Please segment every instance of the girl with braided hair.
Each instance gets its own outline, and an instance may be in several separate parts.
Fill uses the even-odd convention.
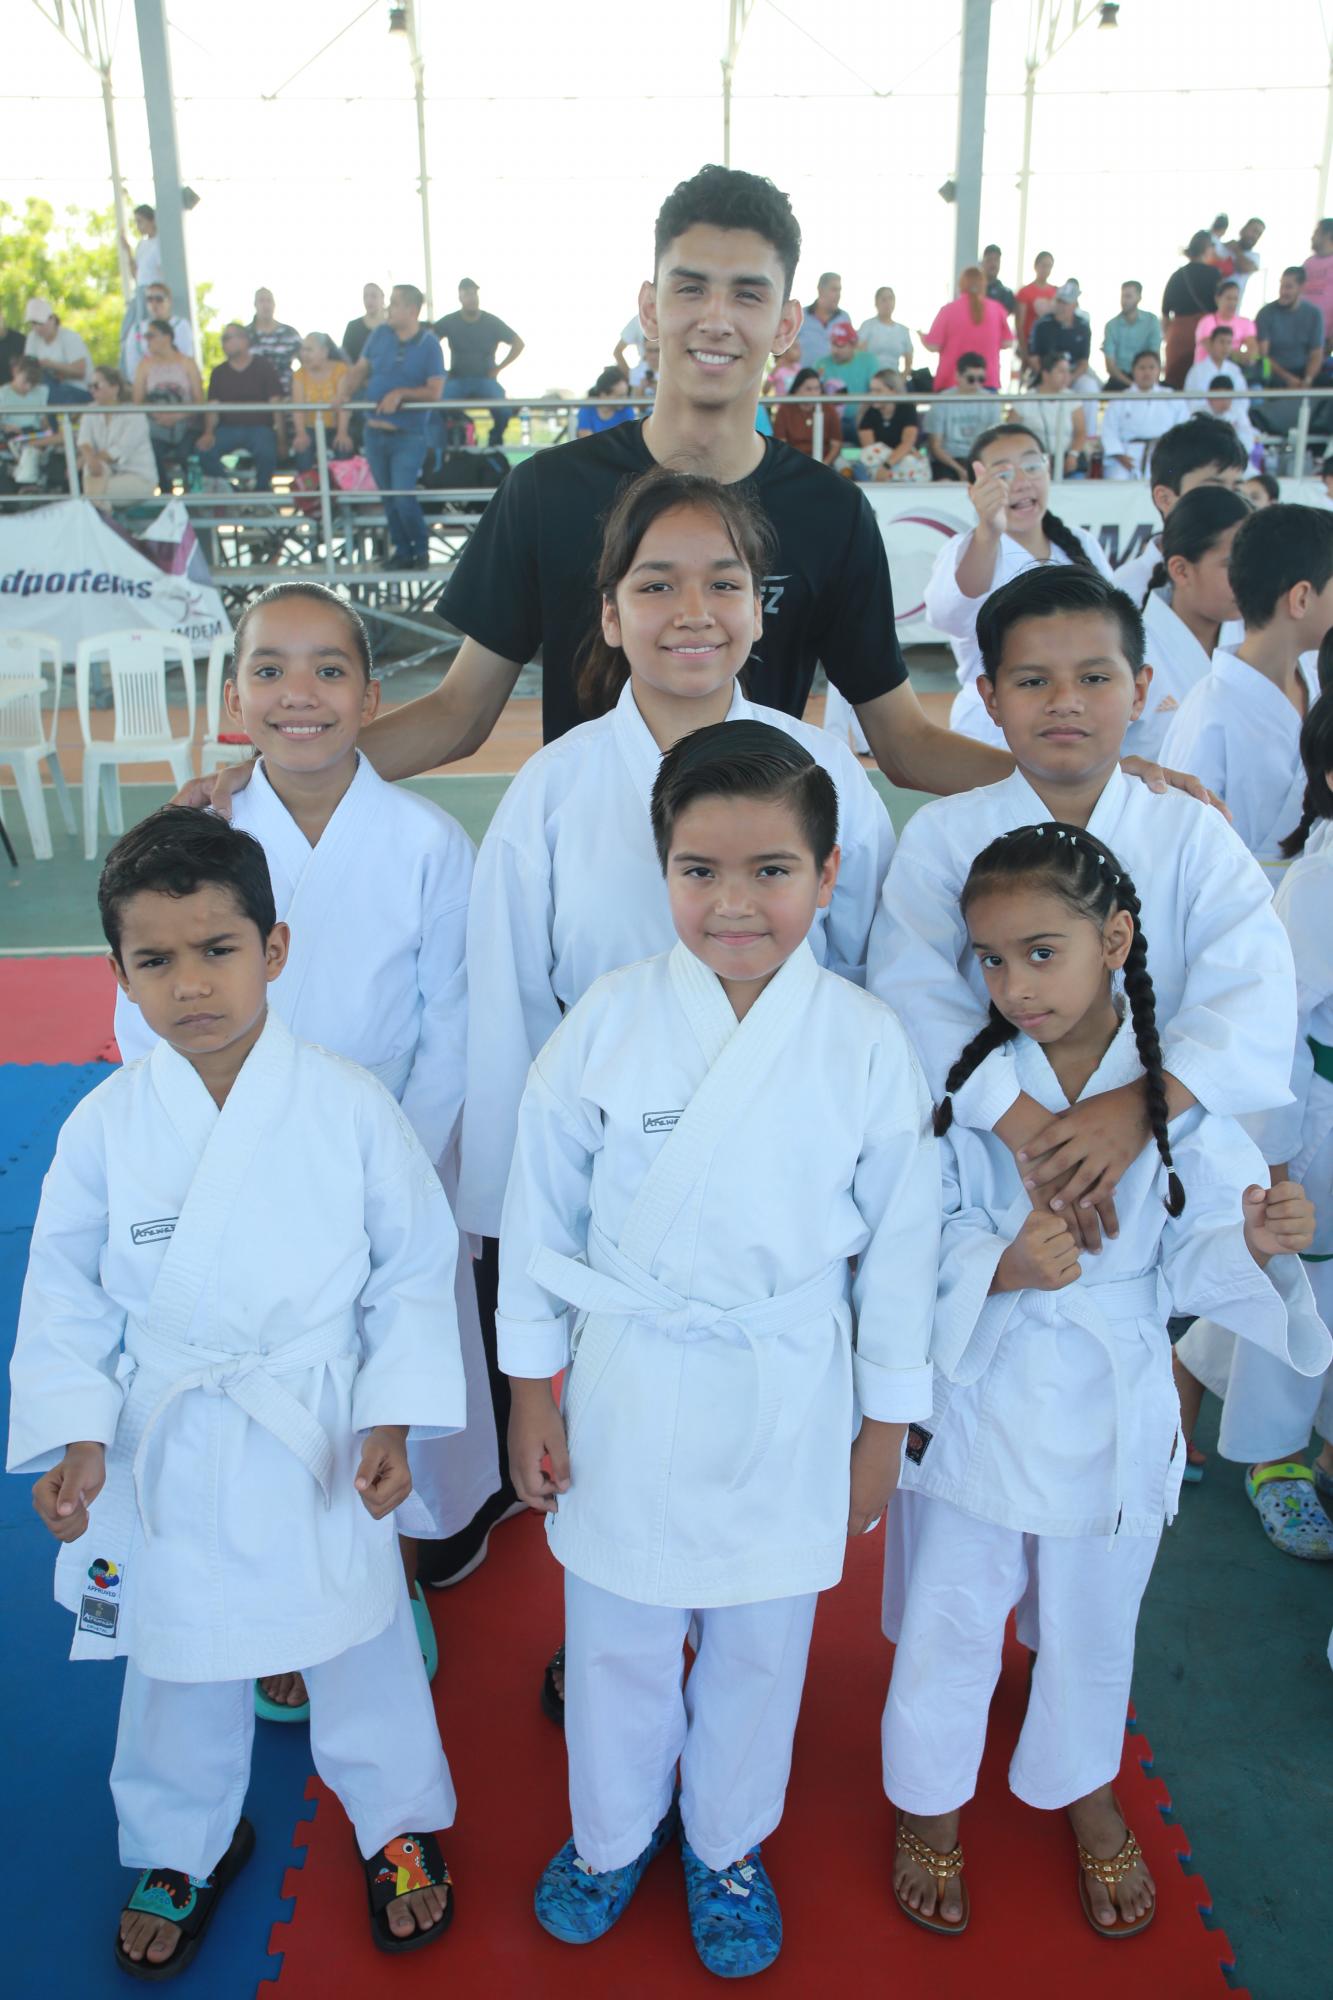
[[[1297,974],[1298,1024],[1291,1080],[1292,1102],[1250,1125],[1277,1182],[1293,1174],[1308,1187],[1316,1210],[1315,1240],[1305,1265],[1324,1322],[1333,1326],[1333,687],[1326,687],[1306,718],[1299,741],[1306,782],[1301,821],[1281,845],[1292,864],[1278,887],[1273,906],[1290,939]],[[1234,1341],[1222,1326],[1197,1320],[1178,1345],[1173,1358],[1186,1435],[1194,1432],[1206,1387],[1224,1398],[1219,1444],[1221,1457],[1246,1465],[1246,1489],[1269,1539],[1283,1552],[1308,1560],[1333,1561],[1333,1373],[1311,1381]],[[1312,1430],[1323,1443],[1314,1464],[1306,1464]],[[1190,1453],[1200,1475],[1202,1456]]]
[[[1204,486],[1183,495],[1166,520],[1161,537],[1161,558],[1150,576],[1142,607],[1146,655],[1153,667],[1153,679],[1143,714],[1126,730],[1125,751],[1158,760],[1169,723],[1189,692],[1209,671],[1216,649],[1238,645],[1244,634],[1227,572],[1231,547],[1239,528],[1253,510],[1244,496],[1222,487]]]
[[[1050,475],[1044,440],[1024,423],[1002,422],[981,433],[968,452],[971,500],[976,514],[976,527],[945,544],[938,556],[924,596],[927,619],[950,637],[960,690],[951,710],[950,727],[956,732],[1002,747],[1003,736],[987,713],[975,684],[983,665],[976,634],[978,613],[988,596],[1015,577],[1038,566],[1071,564],[1110,579],[1112,570],[1094,534],[1067,525],[1050,508]]]
[[[1138,1609],[1165,1521],[1175,1512],[1184,1457],[1165,1320],[1173,1308],[1210,1312],[1306,1376],[1325,1368],[1333,1351],[1295,1254],[1310,1244],[1314,1211],[1295,1182],[1268,1189],[1261,1156],[1237,1123],[1194,1107],[1169,1122],[1155,1000],[1137,890],[1114,853],[1084,827],[1054,820],[1004,833],[975,858],[961,895],[970,942],[989,996],[988,1018],[950,1067],[934,1126],[942,1137],[945,1219],[932,1353],[936,1391],[930,1423],[909,1427],[896,1513],[906,1499],[913,1514],[911,1567],[883,1729],[884,1788],[899,1812],[894,1895],[911,1920],[950,1935],[969,1921],[958,1835],[960,1809],[973,1794],[1008,1613],[1034,1584],[1037,1649],[1029,1706],[1010,1770],[1010,1788],[1030,1806],[1067,1810],[1078,1847],[1080,1905],[1098,1934],[1123,1938],[1147,1927],[1156,1909],[1152,1877],[1111,1789],[1120,1765]],[[1025,1091],[1051,1111],[1137,1078],[1146,1079],[1152,1139],[1119,1182],[1120,1232],[1094,1256],[1082,1251],[1064,1217],[1032,1206],[1011,1153],[995,1135],[953,1124],[950,1096],[993,1050],[1008,1047]]]

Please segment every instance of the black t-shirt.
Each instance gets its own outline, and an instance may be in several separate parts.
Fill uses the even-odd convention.
[[[20,329],[6,328],[0,335],[0,382],[7,386],[11,381],[11,363],[25,353],[25,335]]]
[[[1087,323],[1076,319],[1071,326],[1062,326],[1052,313],[1037,321],[1028,344],[1029,353],[1035,358],[1064,354],[1073,370],[1090,359],[1091,329]]]
[[[997,278],[989,281],[986,290],[986,295],[1002,305],[1007,313],[1013,314],[1016,302],[1014,293]]]
[[[367,326],[363,315],[359,315],[347,323],[341,345],[348,362],[354,364],[360,360],[363,351],[373,329]]]
[[[1187,263],[1169,277],[1163,295],[1163,315],[1188,316],[1204,314],[1214,309],[1216,290],[1222,278],[1215,266],[1196,261]]]
[[[511,661],[525,663],[543,648],[543,740],[550,742],[582,721],[574,686],[577,661],[598,614],[595,581],[603,524],[622,484],[655,466],[637,421],[540,452],[514,469],[487,506],[440,601],[442,616],[477,643]],[[779,562],[763,584],[764,630],[748,665],[747,684],[753,700],[799,717],[803,712],[817,663],[854,706],[890,691],[908,677],[897,639],[888,563],[876,518],[860,489],[822,465],[774,439],[765,439],[765,458],[743,486],[763,508],[778,538]]]
[[[874,441],[892,450],[901,443],[904,431],[908,428],[920,429],[921,420],[917,407],[909,403],[895,403],[887,417],[876,407],[868,406],[859,413],[857,420],[858,431],[872,431]]]

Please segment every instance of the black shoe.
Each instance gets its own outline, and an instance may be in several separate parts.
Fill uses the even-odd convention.
[[[431,1589],[445,1589],[455,1585],[474,1572],[485,1561],[491,1532],[501,1521],[529,1510],[516,1497],[507,1481],[481,1508],[469,1524],[445,1540],[418,1542],[417,1577]]]
[[[563,1730],[565,1722],[565,1705],[563,1693],[557,1688],[555,1676],[558,1672],[563,1679],[565,1667],[565,1647],[563,1642],[546,1665],[541,1698],[542,1709],[549,1719]]]

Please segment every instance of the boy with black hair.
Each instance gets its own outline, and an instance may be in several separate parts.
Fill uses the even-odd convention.
[[[1210,484],[1236,488],[1248,468],[1248,457],[1232,425],[1214,416],[1198,413],[1166,430],[1152,450],[1149,473],[1153,503],[1163,521],[1182,494],[1196,487]],[[1142,604],[1153,571],[1161,557],[1160,535],[1150,537],[1144,548],[1117,568],[1114,582],[1137,604]]]
[[[883,924],[872,933],[867,982],[908,1024],[935,1097],[942,1095],[947,1068],[987,1018],[984,984],[968,948],[959,897],[974,855],[1010,828],[1052,820],[1083,827],[1119,855],[1141,889],[1144,929],[1152,942],[1170,1114],[1197,1103],[1232,1116],[1285,1102],[1296,1013],[1290,947],[1272,911],[1266,882],[1220,814],[1175,789],[1155,795],[1118,766],[1126,725],[1140,714],[1150,681],[1141,618],[1127,595],[1089,569],[1065,566],[1027,571],[985,600],[976,627],[984,665],[978,687],[1018,766],[1002,783],[925,805],[904,827],[882,894]],[[1095,1116],[1079,1104],[1053,1118],[1021,1093],[1011,1061],[996,1051],[954,1096],[955,1119],[997,1133],[1019,1158],[1033,1202],[1067,1214],[1092,1249],[1115,1224],[1112,1189],[1151,1137],[1141,1084],[1106,1093]]]
[[[115,976],[161,1039],[150,1056],[116,1072],[80,1103],[62,1129],[35,1223],[15,1349],[8,1470],[38,1474],[33,1504],[60,1543],[55,1595],[76,1617],[73,1657],[127,1658],[112,1782],[124,1864],[141,1872],[119,1923],[117,1962],[140,1977],[171,1978],[196,1954],[220,1897],[253,1849],[253,1831],[239,1813],[249,1778],[255,1675],[303,1668],[309,1684],[313,1760],[351,1817],[364,1865],[374,1939],[383,1950],[411,1949],[440,1934],[453,1915],[449,1877],[435,1837],[456,1809],[396,1548],[393,1514],[412,1493],[406,1440],[461,1429],[466,1404],[452,1296],[458,1237],[438,1178],[393,1099],[368,1073],[292,1036],[266,1002],[289,949],[260,845],[209,814],[167,807],[118,841],[100,878],[99,903]]]
[[[1288,864],[1280,845],[1300,819],[1305,777],[1299,750],[1301,722],[1319,691],[1316,663],[1319,646],[1333,623],[1333,515],[1325,509],[1278,502],[1245,520],[1233,541],[1229,566],[1230,585],[1244,623],[1243,638],[1233,647],[1218,647],[1209,671],[1189,693],[1169,727],[1161,752],[1166,759],[1180,755],[1227,804],[1235,829],[1275,886]]]

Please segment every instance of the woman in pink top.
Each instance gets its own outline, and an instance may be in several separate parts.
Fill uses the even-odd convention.
[[[985,276],[978,266],[969,266],[960,273],[958,297],[939,310],[929,331],[920,336],[925,347],[940,357],[934,376],[934,387],[939,392],[955,386],[958,358],[968,350],[982,355],[986,363],[986,386],[997,391],[1000,385],[999,350],[1013,343],[1007,312],[999,302],[985,296]]]
[[[1195,362],[1207,359],[1207,340],[1217,326],[1230,326],[1233,331],[1232,358],[1244,364],[1258,358],[1254,345],[1258,334],[1255,322],[1241,316],[1239,312],[1241,289],[1235,279],[1224,279],[1218,286],[1214,311],[1203,316],[1196,330]]]

